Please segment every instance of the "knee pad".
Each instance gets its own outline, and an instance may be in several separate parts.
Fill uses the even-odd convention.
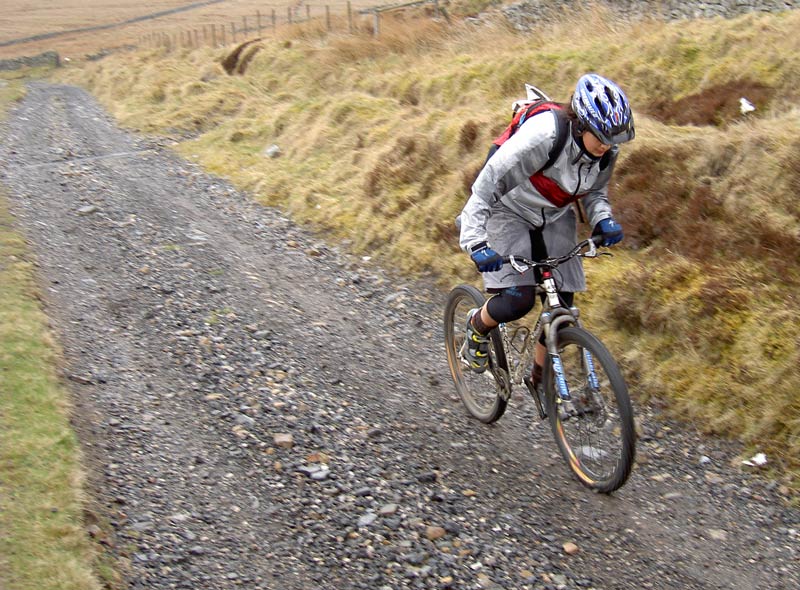
[[[490,316],[497,322],[502,323],[509,322],[520,318],[526,315],[533,307],[535,303],[535,286],[518,286],[504,289],[489,300],[487,309]]]

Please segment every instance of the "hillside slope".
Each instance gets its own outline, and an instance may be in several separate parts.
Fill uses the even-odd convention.
[[[336,235],[359,253],[379,256],[405,272],[432,274],[445,285],[476,278],[470,263],[457,249],[453,219],[462,206],[491,139],[505,123],[510,101],[521,96],[523,83],[530,80],[565,101],[576,78],[586,70],[597,70],[625,86],[637,112],[637,140],[623,150],[611,196],[628,238],[615,259],[590,273],[590,293],[581,300],[591,327],[601,332],[622,360],[640,398],[662,399],[677,414],[710,431],[736,436],[791,472],[800,468],[800,324],[796,294],[800,278],[800,141],[797,136],[800,93],[800,12],[692,22],[622,24],[596,10],[531,35],[518,35],[494,24],[446,26],[425,20],[401,20],[383,26],[380,41],[367,36],[331,36],[314,28],[297,29],[283,39],[262,41],[244,50],[238,75],[227,75],[220,64],[232,51],[140,52],[120,55],[64,72],[61,78],[86,85],[128,127],[176,138],[178,150],[215,173],[224,175],[265,203],[281,206],[295,218]],[[745,116],[738,109],[742,95],[756,104],[756,111]],[[264,155],[270,145],[280,146],[280,158]]]

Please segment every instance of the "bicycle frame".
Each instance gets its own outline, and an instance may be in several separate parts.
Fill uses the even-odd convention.
[[[541,283],[537,287],[537,293],[545,293],[542,309],[532,332],[525,324],[512,329],[503,323],[499,327],[505,350],[518,352],[517,365],[510,368],[511,373],[508,377],[508,391],[503,392],[510,397],[512,384],[520,385],[523,381],[534,394],[526,379],[534,360],[535,347],[543,332],[547,353],[551,361],[545,364],[545,370],[552,368],[556,392],[561,401],[570,401],[571,397],[563,370],[555,336],[559,329],[567,324],[582,327],[579,309],[574,306],[568,308],[563,305],[558,295],[556,283],[551,270],[558,265],[558,261],[549,261],[538,263],[510,256],[507,261],[520,273],[530,270],[534,265],[544,267]],[[590,389],[597,391],[599,386],[590,352],[583,350]],[[590,250],[585,256],[597,257],[593,242],[589,240]],[[546,417],[538,396],[534,395],[541,417]],[[522,332],[522,345],[514,345],[521,331]],[[564,258],[575,256],[580,248],[576,248],[571,254]]]
[[[558,358],[558,353],[555,337],[557,330],[564,325],[570,325],[582,326],[579,317],[579,311],[577,307],[566,308],[561,303],[556,293],[555,298],[555,306],[551,297],[547,296],[532,332],[526,324],[514,327],[506,324],[500,324],[499,328],[506,350],[512,350],[519,354],[519,363],[513,368],[510,376],[511,382],[518,385],[522,383],[526,372],[533,363],[535,350],[535,343],[539,341],[544,332],[546,349],[551,358]],[[555,293],[555,283],[551,275],[543,281],[545,291],[549,283]],[[520,335],[522,340],[519,344]]]

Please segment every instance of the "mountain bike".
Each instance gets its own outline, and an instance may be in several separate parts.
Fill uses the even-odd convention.
[[[471,285],[460,285],[452,289],[447,298],[444,317],[445,342],[449,367],[458,393],[468,412],[477,419],[487,424],[497,421],[505,412],[514,387],[524,383],[536,406],[540,420],[548,418],[561,455],[582,484],[598,492],[609,493],[621,487],[629,476],[634,462],[636,437],[631,403],[626,383],[617,364],[605,346],[582,325],[578,308],[565,306],[558,295],[555,274],[558,266],[575,257],[594,258],[606,254],[596,249],[601,238],[595,237],[580,242],[566,255],[535,262],[519,256],[506,256],[502,261],[520,273],[531,272],[536,278],[538,292],[543,293],[542,309],[533,328],[522,320],[500,325],[489,333],[489,358],[487,371],[474,373],[464,357],[466,324],[469,311],[484,304],[485,296]],[[547,351],[541,387],[535,388],[530,377],[533,365],[535,344],[542,338]]]

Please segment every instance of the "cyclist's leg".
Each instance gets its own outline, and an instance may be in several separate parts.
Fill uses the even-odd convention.
[[[484,307],[492,321],[496,324],[501,323],[507,323],[521,318],[528,314],[535,305],[535,287],[531,285],[525,286],[516,286],[495,290],[496,294],[488,300]]]
[[[495,294],[478,311],[471,313],[467,328],[467,345],[464,353],[475,372],[482,372],[486,367],[485,353],[487,336],[499,323],[511,321],[522,317],[530,311],[534,304],[534,278],[529,272],[522,275],[507,266],[498,271],[483,274],[486,290]],[[500,204],[494,208],[487,225],[489,242],[496,251],[505,254],[512,254],[531,257],[531,246],[529,232],[531,228],[529,224]]]
[[[472,368],[477,372],[481,372],[486,369],[488,350],[488,333],[501,323],[506,323],[522,318],[535,306],[535,286],[515,286],[506,288],[491,290],[494,294],[482,307],[471,312],[468,318],[466,330],[466,337],[467,347],[464,352]]]

